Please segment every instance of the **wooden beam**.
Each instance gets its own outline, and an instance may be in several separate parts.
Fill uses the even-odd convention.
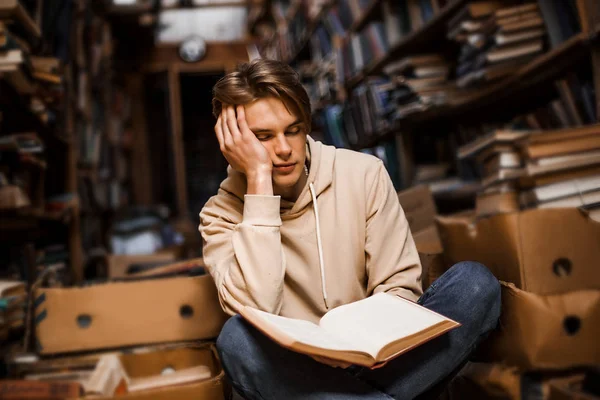
[[[171,65],[168,70],[169,103],[170,109],[170,122],[172,135],[171,140],[172,141],[176,183],[178,216],[183,216],[187,214],[188,210],[188,203],[186,182],[185,159],[185,154],[183,148],[183,141],[181,103],[180,82],[180,73],[177,65]]]
[[[138,73],[127,76],[127,86],[126,91],[128,96],[135,101],[131,101],[131,119],[133,134],[131,153],[132,166],[136,166],[131,170],[131,177],[133,189],[133,199],[135,204],[146,205],[152,204],[152,185],[149,150],[148,145],[146,118],[144,103],[145,96],[143,82],[143,75]]]
[[[248,61],[248,53],[247,48],[248,42],[244,41],[243,42],[221,43],[207,43],[207,50],[203,59],[194,63],[189,63],[182,60],[179,55],[179,45],[160,45],[155,47],[149,56],[148,61],[144,67],[146,72],[165,71],[172,67],[177,67],[180,72],[208,72],[225,71],[229,65]]]
[[[582,21],[582,27],[587,30],[587,34],[594,37],[591,44],[591,50],[592,70],[596,101],[596,120],[600,123],[600,41],[597,36],[598,36],[600,29],[600,5],[597,0],[578,0],[577,5],[583,19],[587,17],[587,21]]]

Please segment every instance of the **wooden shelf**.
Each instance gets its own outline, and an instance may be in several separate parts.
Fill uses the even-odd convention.
[[[428,22],[420,29],[409,34],[391,47],[384,57],[373,61],[365,67],[363,71],[346,82],[346,88],[348,92],[363,81],[367,76],[380,72],[386,64],[393,60],[400,55],[406,55],[412,53],[418,53],[429,47],[443,36],[444,38],[447,31],[446,25],[448,21],[460,7],[466,3],[466,0],[455,0],[448,5],[437,15]]]
[[[37,39],[41,39],[41,31],[38,25],[31,17],[27,11],[19,1],[20,0],[3,0],[0,5],[0,20],[6,19],[10,19],[16,22],[32,37]]]
[[[535,89],[561,76],[589,54],[592,44],[598,41],[598,31],[590,35],[582,33],[574,36],[556,48],[538,57],[521,68],[514,74],[487,88],[443,106],[431,108],[422,112],[415,113],[399,121],[392,127],[352,147],[356,149],[360,149],[372,147],[383,141],[388,139],[405,127],[425,122],[430,122],[444,118],[458,118],[470,114],[483,114],[499,108],[518,108],[524,105],[523,101],[527,101],[525,94],[530,93],[535,93]]]
[[[44,142],[47,148],[51,147],[55,148],[56,146],[63,151],[67,150],[71,142],[69,139],[58,135],[53,130],[52,125],[47,124],[40,116],[32,111],[25,102],[23,96],[19,94],[16,90],[0,77],[0,107],[4,112],[4,127],[13,132],[35,131]],[[19,129],[13,127],[18,121],[23,121],[23,124],[19,123]]]
[[[327,12],[335,5],[335,1],[331,1],[328,3],[323,5],[316,17],[309,22],[306,29],[306,33],[304,34],[292,56],[285,62],[290,64],[296,61],[298,57],[308,44],[312,35],[314,34],[319,24]]]
[[[354,22],[348,30],[347,34],[357,32],[363,28],[373,17],[376,13],[381,4],[381,0],[372,0],[368,7],[365,9],[359,19]]]

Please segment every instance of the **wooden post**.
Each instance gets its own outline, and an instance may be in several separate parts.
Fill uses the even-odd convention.
[[[171,122],[170,122],[172,135],[171,139],[173,148],[175,175],[176,182],[178,217],[184,217],[188,211],[188,203],[186,183],[185,158],[185,154],[183,150],[183,142],[180,83],[179,68],[175,65],[170,65],[168,69],[169,102]]]
[[[146,121],[146,115],[144,109],[144,100],[143,74],[134,74],[127,77],[127,93],[134,101],[131,102],[131,119],[133,134],[133,143],[131,151],[131,164],[136,167],[132,171],[131,176],[133,195],[133,201],[135,204],[146,205],[152,204],[152,184],[148,143]]]
[[[577,3],[580,14],[582,29],[592,37],[591,52],[592,68],[593,80],[596,98],[596,121],[600,123],[600,42],[596,36],[600,33],[600,5],[598,0],[578,0]]]

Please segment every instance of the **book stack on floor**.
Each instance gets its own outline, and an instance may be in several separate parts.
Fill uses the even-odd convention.
[[[546,32],[543,19],[536,3],[532,2],[507,7],[503,2],[493,1],[469,2],[449,23],[448,37],[461,45],[456,74],[458,87],[463,88],[480,87],[505,77],[511,74],[543,52],[545,45]]]
[[[558,373],[562,379],[581,380],[580,372],[589,373],[587,369],[600,363],[600,350],[594,338],[600,324],[600,276],[594,268],[600,258],[600,222],[594,209],[598,206],[596,198],[599,189],[600,165],[600,125],[589,125],[548,131],[497,130],[460,149],[458,156],[475,158],[486,173],[483,180],[486,191],[479,197],[477,211],[440,217],[436,221],[444,248],[445,266],[464,260],[473,260],[485,264],[502,283],[503,312],[499,326],[485,346],[483,354],[488,361],[514,367],[523,376],[534,376],[532,385],[547,388]]]
[[[32,292],[31,313],[32,328],[35,335],[35,351],[16,351],[8,357],[9,381],[0,381],[0,391],[38,390],[44,392],[56,390],[56,381],[60,381],[74,398],[102,398],[161,399],[182,398],[223,399],[223,374],[214,349],[214,342],[227,318],[220,307],[214,283],[209,275],[205,274],[201,259],[193,259],[175,263],[156,262],[159,257],[151,259],[137,257],[138,269],[134,273],[128,268],[113,272],[116,277],[108,282],[86,282],[82,287],[46,287],[37,282]],[[142,267],[150,262],[154,265]]]
[[[518,130],[496,130],[460,148],[458,154],[459,159],[473,158],[483,173],[482,185],[484,189],[477,195],[477,213],[479,217],[531,208],[542,209],[568,207],[581,207],[594,213],[600,212],[600,125],[594,124],[577,127],[542,131]]]

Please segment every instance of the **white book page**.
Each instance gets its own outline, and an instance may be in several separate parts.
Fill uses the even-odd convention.
[[[308,321],[284,317],[272,314],[256,309],[251,310],[257,314],[269,325],[274,329],[283,332],[298,342],[325,349],[345,351],[355,351],[360,349],[355,348],[350,344],[344,342],[338,338],[327,332],[319,326],[313,323]]]
[[[379,293],[363,300],[338,307],[328,312],[320,321],[321,327],[334,335],[363,348],[375,358],[381,349],[391,342],[411,335],[447,319],[446,318],[414,303],[394,295]]]

